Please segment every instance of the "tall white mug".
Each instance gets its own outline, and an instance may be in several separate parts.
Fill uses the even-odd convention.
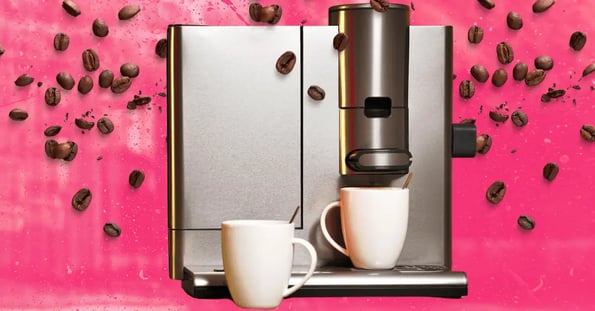
[[[340,201],[333,202],[326,206],[321,215],[320,224],[323,235],[334,248],[350,258],[354,267],[362,269],[391,269],[395,267],[403,247],[407,232],[409,208],[409,189],[390,187],[348,187],[340,189]],[[327,229],[326,222],[326,217],[329,211],[340,206],[341,227],[346,247],[342,247],[332,238]]]
[[[305,284],[314,272],[317,260],[316,252],[313,246],[305,240],[294,237],[294,225],[285,221],[263,220],[231,220],[222,222],[222,251],[225,279],[234,303],[240,307],[245,308],[270,309],[279,306],[283,298],[292,294]],[[289,280],[292,272],[293,250],[295,244],[305,247],[311,258],[309,270],[299,282],[288,288]]]

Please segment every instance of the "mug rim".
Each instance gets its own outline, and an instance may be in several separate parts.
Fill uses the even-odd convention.
[[[408,191],[409,189],[410,188],[392,187],[385,186],[379,187],[367,187],[363,186],[365,187],[344,187],[339,190],[344,191]]]
[[[223,225],[230,226],[239,226],[262,225],[268,225],[272,226],[279,225],[289,225],[293,226],[293,224],[288,222],[288,221],[277,220],[257,219],[234,219],[230,220],[226,220],[222,222],[222,227]]]

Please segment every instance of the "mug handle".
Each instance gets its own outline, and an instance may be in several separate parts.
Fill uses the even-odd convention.
[[[346,256],[349,256],[346,248],[343,247],[338,244],[331,236],[328,232],[326,224],[326,217],[329,211],[333,208],[341,206],[339,201],[335,201],[326,206],[323,211],[320,218],[320,224],[321,230],[324,236],[329,243],[337,250]]]
[[[311,263],[308,271],[304,277],[298,282],[293,286],[286,289],[283,294],[283,297],[286,297],[294,293],[305,284],[305,283],[314,273],[317,261],[317,254],[313,246],[307,241],[303,239],[299,238],[292,238],[292,244],[298,244],[306,248],[306,249],[310,255],[311,259]]]

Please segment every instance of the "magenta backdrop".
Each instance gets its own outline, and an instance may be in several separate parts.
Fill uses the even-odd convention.
[[[167,24],[250,25],[247,0],[194,1],[184,0],[95,0],[77,0],[83,14],[75,18],[65,13],[59,0],[4,0],[0,2],[0,44],[7,50],[0,58],[0,130],[4,142],[0,146],[0,309],[69,309],[232,310],[237,308],[229,300],[196,300],[183,293],[179,281],[168,280],[167,253],[166,99],[159,95],[166,87],[166,62],[154,55],[155,42],[166,35]],[[473,159],[454,159],[453,268],[469,273],[469,296],[459,299],[384,297],[360,298],[295,298],[284,300],[279,310],[397,310],[590,310],[595,303],[595,271],[587,266],[595,261],[595,179],[595,143],[584,142],[578,134],[582,123],[595,124],[594,76],[579,80],[583,68],[595,60],[595,1],[586,0],[559,0],[549,11],[538,15],[531,12],[531,1],[498,0],[495,9],[488,11],[473,0],[415,0],[411,17],[412,25],[454,25],[455,44],[454,121],[476,117],[478,131],[493,136],[492,150]],[[77,79],[85,73],[81,63],[81,52],[89,47],[98,51],[102,67],[117,72],[120,64],[130,61],[140,65],[140,75],[127,92],[118,96],[96,86],[88,96],[74,91],[62,91],[62,103],[49,108],[43,100],[46,87],[56,86],[55,75],[60,71],[68,71]],[[478,62],[492,71],[502,66],[509,71],[519,59],[531,65],[535,56],[548,53],[556,62],[543,84],[533,88],[510,79],[503,88],[477,83],[477,93],[470,101],[459,98],[457,90],[461,79],[470,79],[469,68]],[[283,8],[282,25],[325,25],[328,6],[355,1],[277,1]],[[43,131],[47,125],[63,125],[57,141],[78,141],[80,151],[73,162],[54,161],[45,156]],[[530,118],[527,127],[517,128],[509,121],[498,126],[488,118],[489,111],[505,102],[511,112],[521,106]],[[102,135],[95,129],[83,133],[74,126],[73,119],[87,112],[96,119],[107,113],[117,126],[111,135]],[[486,188],[498,178],[509,186],[502,203],[493,206],[484,199]],[[90,207],[81,213],[69,206],[72,196],[80,187],[88,187],[94,195]],[[494,49],[499,41],[509,41],[515,50],[515,63],[499,66]],[[571,51],[568,44],[570,34],[579,29],[590,38],[582,52]],[[467,29],[475,23],[486,29],[483,43],[473,47],[466,41]],[[119,21],[116,14],[123,4],[139,4],[143,10],[131,20]],[[513,9],[524,17],[524,26],[519,32],[506,29],[506,14]],[[569,90],[565,97],[545,104],[539,98],[552,85]],[[60,31],[70,34],[71,46],[64,52],[53,51],[53,36]],[[97,17],[105,19],[111,30],[106,38],[93,37],[91,22]],[[146,174],[144,185],[135,191],[126,182],[132,169],[142,169]],[[557,162],[561,169],[557,179],[548,183],[541,175],[546,162]],[[535,231],[521,231],[515,221],[520,214],[529,214],[537,221]],[[109,220],[121,225],[123,234],[117,239],[107,238],[101,228]],[[139,93],[152,98],[150,105],[127,111],[126,103]],[[8,112],[15,107],[28,110],[29,118],[21,123],[8,119]],[[35,77],[35,83],[19,89],[13,82],[23,72]],[[96,80],[98,71],[90,74]]]

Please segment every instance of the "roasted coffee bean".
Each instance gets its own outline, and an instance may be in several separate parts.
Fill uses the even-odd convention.
[[[136,109],[137,106],[141,105],[145,105],[151,102],[151,97],[143,97],[136,95],[135,95],[133,100],[128,102],[127,107],[127,109],[133,110]]]
[[[104,223],[103,230],[108,236],[113,237],[119,237],[121,234],[121,229],[118,225],[114,223],[109,222],[105,224]]]
[[[320,87],[316,85],[312,85],[314,86],[310,86],[307,91],[308,95],[314,100],[319,101],[323,100],[325,97],[325,90]]]
[[[94,127],[94,122],[90,121],[80,118],[76,118],[75,121],[76,126],[80,128],[80,129],[87,130],[88,130]]]
[[[78,146],[75,142],[69,141],[63,144],[68,144],[70,148],[70,154],[63,158],[63,160],[68,161],[72,161],[76,156],[78,152]]]
[[[108,69],[104,69],[100,74],[98,79],[99,85],[102,88],[107,88],[111,86],[114,79],[114,73],[110,70]]]
[[[476,64],[475,66],[474,64],[470,70],[471,75],[479,82],[483,83],[487,81],[488,80],[490,75],[486,68],[483,66]]]
[[[14,82],[16,86],[23,87],[28,85],[34,82],[34,78],[30,76],[27,74],[23,74],[19,76]]]
[[[495,2],[492,0],[478,0],[479,4],[483,6],[484,8],[489,9],[493,9],[495,6]]]
[[[59,33],[55,35],[53,43],[55,51],[64,51],[69,47],[70,39],[68,35],[64,33]]]
[[[87,209],[92,199],[92,194],[90,190],[86,188],[83,188],[78,191],[75,194],[72,199],[71,203],[73,208],[79,211],[83,211]]]
[[[555,4],[555,0],[536,0],[533,5],[532,8],[533,12],[536,13],[540,13],[544,12],[549,9],[549,8]]]
[[[470,98],[474,95],[475,91],[475,87],[472,81],[468,80],[464,80],[460,82],[459,87],[459,92],[460,96],[466,99]]]
[[[130,86],[132,82],[132,80],[128,77],[120,77],[115,79],[114,79],[111,85],[111,90],[112,92],[117,94],[125,92]]]
[[[126,5],[119,10],[118,15],[119,20],[126,20],[130,19],[139,13],[141,9],[140,6],[136,5]]]
[[[75,81],[72,76],[68,73],[64,72],[61,72],[57,74],[56,79],[57,83],[63,88],[67,90],[71,90],[74,86],[75,85]]]
[[[93,49],[86,49],[82,54],[82,59],[83,65],[86,70],[91,72],[96,70],[99,68],[100,64],[99,56],[97,54]]]
[[[282,8],[278,5],[275,4],[267,6],[263,6],[258,3],[252,3],[249,7],[249,14],[252,20],[256,22],[265,22],[271,24],[276,24],[279,22],[282,15]]]
[[[134,78],[138,76],[139,74],[139,66],[133,63],[126,63],[120,66],[120,74],[121,72],[122,76],[126,76],[132,78]]]
[[[514,111],[511,116],[512,123],[516,126],[518,127],[522,127],[526,125],[528,122],[528,117],[526,114],[526,113],[519,109],[519,110]]]
[[[113,132],[114,131],[114,127],[113,123],[110,119],[106,117],[103,117],[98,120],[97,125],[98,130],[103,134],[109,134]]]
[[[545,71],[552,69],[554,64],[553,60],[550,56],[544,55],[542,55],[535,58],[534,63],[534,64],[537,69],[547,70]]]
[[[476,119],[472,118],[469,118],[465,119],[459,122],[461,124],[474,124],[476,123]]]
[[[333,39],[333,47],[340,52],[342,51],[348,46],[349,42],[349,37],[344,33],[338,33]]]
[[[536,70],[529,71],[526,76],[525,79],[525,84],[528,86],[535,86],[539,84],[545,79],[546,75],[545,71],[541,69],[534,69]]]
[[[81,94],[85,94],[89,93],[92,89],[94,84],[93,81],[93,80],[90,76],[86,75],[85,75],[79,80],[77,88],[78,90]]]
[[[53,140],[54,139],[50,139],[45,141],[45,152],[48,157],[54,159],[56,158],[55,153],[55,148],[58,144],[57,141]]]
[[[486,194],[486,198],[490,203],[495,204],[501,202],[505,195],[506,191],[506,185],[501,181],[495,181],[495,182],[491,184],[487,190]]]
[[[508,120],[509,116],[509,115],[506,114],[498,111],[490,111],[489,114],[490,119],[491,119],[496,122],[503,123]]]
[[[81,14],[81,12],[78,6],[74,1],[68,0],[64,0],[62,4],[63,9],[69,14],[75,17]]]
[[[514,80],[519,81],[520,81],[524,80],[527,74],[528,70],[528,66],[527,64],[523,62],[520,62],[516,64],[513,69],[513,76]]]
[[[0,43],[0,56],[4,54],[6,50],[5,49]]]
[[[512,11],[508,13],[507,18],[507,25],[510,29],[517,30],[521,29],[523,25],[523,21],[520,15],[516,12]]]
[[[291,72],[295,65],[296,61],[296,56],[293,52],[289,51],[287,51],[281,55],[278,59],[276,63],[276,68],[278,72],[284,75],[288,74]]]
[[[543,176],[546,180],[551,181],[553,181],[556,177],[559,171],[559,168],[557,164],[555,163],[550,162],[545,165],[543,169]]]
[[[469,28],[468,33],[468,41],[473,44],[478,44],[482,41],[484,33],[482,28],[476,25],[474,25]]]
[[[481,134],[476,137],[476,152],[480,153],[481,154],[485,154],[490,150],[492,143],[492,138],[487,134]]]
[[[92,30],[95,36],[100,37],[106,37],[109,33],[109,28],[108,26],[103,19],[102,19],[96,18],[98,19],[95,19],[92,25]]]
[[[497,45],[496,49],[498,61],[502,64],[507,64],[511,63],[514,59],[514,52],[511,46],[506,42],[501,42]]]
[[[522,229],[527,230],[533,230],[535,227],[535,221],[530,217],[526,215],[522,215],[517,219],[517,223]]]
[[[590,124],[585,124],[581,127],[580,132],[580,134],[583,139],[588,142],[595,142],[595,126]]]
[[[257,22],[261,22],[260,14],[262,9],[262,5],[256,2],[254,2],[250,4],[249,9],[249,15],[253,21]]]
[[[558,89],[548,88],[547,96],[553,99],[561,97],[565,95],[566,91],[563,89]]]
[[[373,9],[378,12],[385,12],[389,7],[389,1],[385,0],[370,0],[370,4]]]
[[[163,38],[157,41],[155,48],[155,54],[159,56],[161,58],[166,58],[167,56],[168,47],[168,43],[166,38]]]
[[[142,184],[145,178],[145,177],[144,173],[140,170],[134,170],[130,173],[129,178],[129,183],[132,187],[136,189],[140,187]]]
[[[497,87],[501,87],[502,86],[506,83],[507,79],[507,74],[506,70],[500,68],[496,70],[495,71],[492,76],[492,84]]]
[[[72,151],[72,145],[67,142],[61,143],[54,143],[53,140],[48,140],[46,143],[46,154],[48,149],[48,145],[49,143],[50,153],[50,158],[57,159],[64,159],[70,156],[70,155]]]
[[[582,77],[584,77],[594,72],[595,72],[595,63],[590,63],[592,64],[587,65],[583,71],[582,73]]]
[[[45,90],[45,101],[47,105],[51,106],[55,106],[60,103],[61,99],[61,94],[60,90],[55,87],[51,87]]]
[[[55,126],[51,126],[47,127],[44,131],[44,135],[47,137],[50,137],[55,136],[61,131],[62,127],[57,125]]]
[[[578,51],[579,51],[585,46],[587,38],[585,33],[579,31],[575,31],[571,36],[570,38],[569,45],[573,50]]]
[[[23,121],[27,119],[28,117],[29,116],[27,111],[23,109],[15,108],[16,109],[12,109],[9,113],[9,118],[15,121]]]

